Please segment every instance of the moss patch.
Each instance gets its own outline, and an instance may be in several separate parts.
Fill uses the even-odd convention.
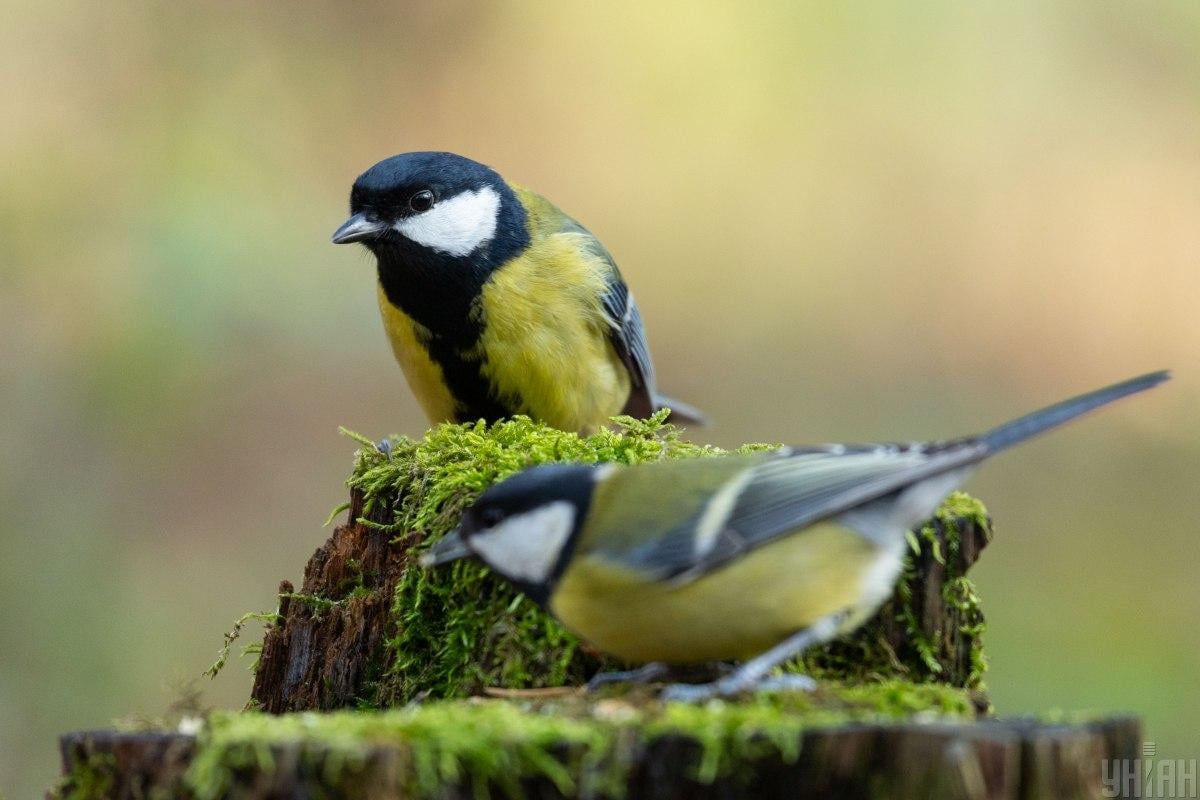
[[[363,773],[379,766],[370,753],[373,746],[395,748],[399,754],[386,772],[404,796],[435,797],[448,785],[467,786],[478,796],[492,796],[496,788],[511,796],[521,796],[523,781],[546,781],[566,795],[618,797],[639,751],[666,737],[682,737],[697,744],[689,771],[702,783],[728,776],[764,757],[795,761],[804,729],[856,722],[920,719],[970,719],[975,715],[966,692],[948,687],[887,682],[871,686],[823,685],[817,692],[754,696],[741,703],[663,704],[639,694],[595,700],[576,695],[551,699],[438,701],[385,712],[304,713],[275,716],[253,713],[215,715],[209,722],[186,780],[200,800],[224,796],[238,774],[270,773],[278,767],[272,745],[299,744],[309,762],[302,772],[323,788],[352,789]]]
[[[57,784],[48,791],[47,796],[56,800],[94,800],[111,797],[116,781],[116,767],[115,758],[110,754],[90,753],[74,761],[69,772],[60,778]]]

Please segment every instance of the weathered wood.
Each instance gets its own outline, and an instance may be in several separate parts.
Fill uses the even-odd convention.
[[[1084,725],[1085,733],[1080,730],[1081,726],[1063,725],[1057,726],[1026,722],[1022,728],[1021,769],[1023,777],[1021,800],[1053,800],[1059,798],[1096,797],[1095,787],[1102,778],[1102,760],[1124,760],[1131,764],[1140,755],[1141,727],[1135,720],[1125,718],[1105,723]]]
[[[301,590],[297,594],[288,580],[280,584],[279,622],[267,629],[253,687],[251,700],[262,709],[274,712],[336,708],[354,704],[366,684],[384,665],[384,640],[394,628],[389,616],[394,589],[404,562],[410,558],[407,546],[389,544],[394,535],[356,522],[337,526],[330,539],[315,552],[307,565]],[[348,519],[357,520],[363,513],[361,494],[354,492]],[[376,521],[386,520],[390,510],[378,507],[372,517]]]
[[[60,754],[65,783],[54,793],[64,797],[103,798],[110,800],[136,800],[156,796],[174,797],[177,790],[182,791],[182,780],[195,752],[195,738],[187,735],[157,732],[125,733],[110,731],[92,731],[67,734],[60,738]]]
[[[993,720],[975,724],[855,725],[804,731],[797,758],[790,762],[774,753],[707,784],[696,779],[695,768],[703,748],[699,742],[680,736],[663,737],[638,750],[628,775],[625,797],[661,800],[839,798],[926,798],[930,800],[1086,800],[1104,797],[1101,759],[1136,759],[1141,736],[1140,722],[1132,718],[1118,717],[1077,725],[1051,725],[1025,720]],[[247,799],[323,797],[387,798],[411,796],[411,764],[401,745],[366,745],[357,759],[312,742],[269,746],[271,758],[232,769],[224,796]],[[94,732],[65,735],[61,743],[64,773],[106,788],[104,793],[84,796],[123,798],[190,796],[181,776],[195,752],[192,737],[170,734]],[[528,780],[521,785],[528,798],[568,798],[547,780]],[[440,787],[436,795],[447,800],[469,800],[473,795],[467,775],[464,785]]]

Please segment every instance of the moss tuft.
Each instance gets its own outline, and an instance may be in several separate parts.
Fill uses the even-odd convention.
[[[398,749],[400,755],[388,775],[403,796],[437,797],[449,786],[464,786],[476,796],[521,796],[523,781],[546,781],[568,796],[619,797],[638,752],[664,738],[682,738],[697,744],[689,770],[705,784],[766,758],[797,759],[803,730],[855,722],[880,722],[915,718],[969,720],[975,715],[965,691],[948,687],[887,682],[879,685],[851,687],[829,684],[812,693],[786,693],[754,696],[741,703],[663,704],[638,693],[593,701],[576,694],[551,699],[438,701],[382,712],[305,713],[276,716],[252,713],[214,715],[202,737],[186,781],[199,800],[225,796],[237,776],[264,772],[268,777],[277,768],[273,745],[300,744],[307,764],[301,771],[326,789],[353,790],[357,778],[371,766],[371,745]]]

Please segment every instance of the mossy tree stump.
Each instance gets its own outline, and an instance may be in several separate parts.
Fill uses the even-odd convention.
[[[673,798],[917,797],[966,799],[1100,798],[1103,759],[1135,759],[1141,738],[1137,720],[1118,718],[1068,725],[984,719],[991,710],[982,690],[984,620],[967,573],[991,538],[990,520],[979,502],[957,493],[912,537],[905,567],[892,598],[864,628],[791,664],[822,680],[818,691],[703,704],[663,704],[647,689],[591,697],[571,688],[612,663],[591,651],[534,604],[472,562],[430,572],[417,566],[417,555],[455,525],[464,507],[489,485],[527,466],[550,461],[637,463],[653,459],[722,457],[720,449],[685,442],[659,417],[581,438],[519,418],[491,425],[442,425],[418,442],[400,438],[381,450],[363,438],[349,486],[348,518],[311,557],[298,592],[287,580],[280,585],[278,612],[268,617],[252,692],[252,712],[211,717],[197,737],[166,733],[89,732],[63,737],[63,797],[175,797],[214,798],[401,797],[474,798],[487,796]]]

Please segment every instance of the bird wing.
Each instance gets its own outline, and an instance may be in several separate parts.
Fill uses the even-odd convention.
[[[965,475],[964,470],[990,455],[1020,443],[1124,397],[1150,389],[1168,379],[1170,373],[1163,371],[1140,376],[1063,401],[999,426],[981,435],[943,442],[875,445],[836,445],[779,451],[778,456],[744,464],[707,496],[704,508],[660,535],[620,554],[625,564],[683,584],[716,569],[748,551],[817,523],[873,504],[896,500],[897,507],[873,506],[871,514],[883,514],[888,526],[906,527],[920,520]],[[676,486],[687,485],[684,474],[674,474]],[[657,488],[667,497],[670,483]]]
[[[659,579],[685,583],[721,567],[746,552],[929,478],[984,458],[988,449],[977,439],[942,443],[895,445],[837,445],[815,448],[781,450],[777,455],[748,460],[745,469],[738,470],[706,498],[706,502],[678,524],[650,540],[626,540],[619,553],[604,547],[601,554]],[[668,462],[661,471],[686,469],[687,462]],[[669,478],[678,485],[688,482],[681,470]],[[630,481],[648,477],[628,475]]]
[[[636,417],[646,417],[663,405],[656,394],[655,373],[639,308],[619,274],[614,273],[602,301],[610,326],[610,341],[630,374],[631,390],[624,412]]]
[[[631,391],[624,412],[639,417],[646,417],[658,408],[655,402],[655,371],[639,309],[620,273],[613,256],[593,234],[576,221],[564,215],[562,232],[577,235],[583,251],[601,265],[605,273],[606,288],[600,300],[608,327],[609,340],[630,375]]]
[[[673,422],[705,424],[707,419],[701,411],[683,402],[661,395],[657,391],[656,375],[640,311],[611,254],[595,236],[577,221],[560,212],[561,216],[559,233],[576,236],[582,251],[599,265],[604,273],[606,288],[601,297],[601,305],[608,328],[609,340],[630,377],[630,394],[622,413],[641,418],[646,417],[661,408],[670,408]]]

